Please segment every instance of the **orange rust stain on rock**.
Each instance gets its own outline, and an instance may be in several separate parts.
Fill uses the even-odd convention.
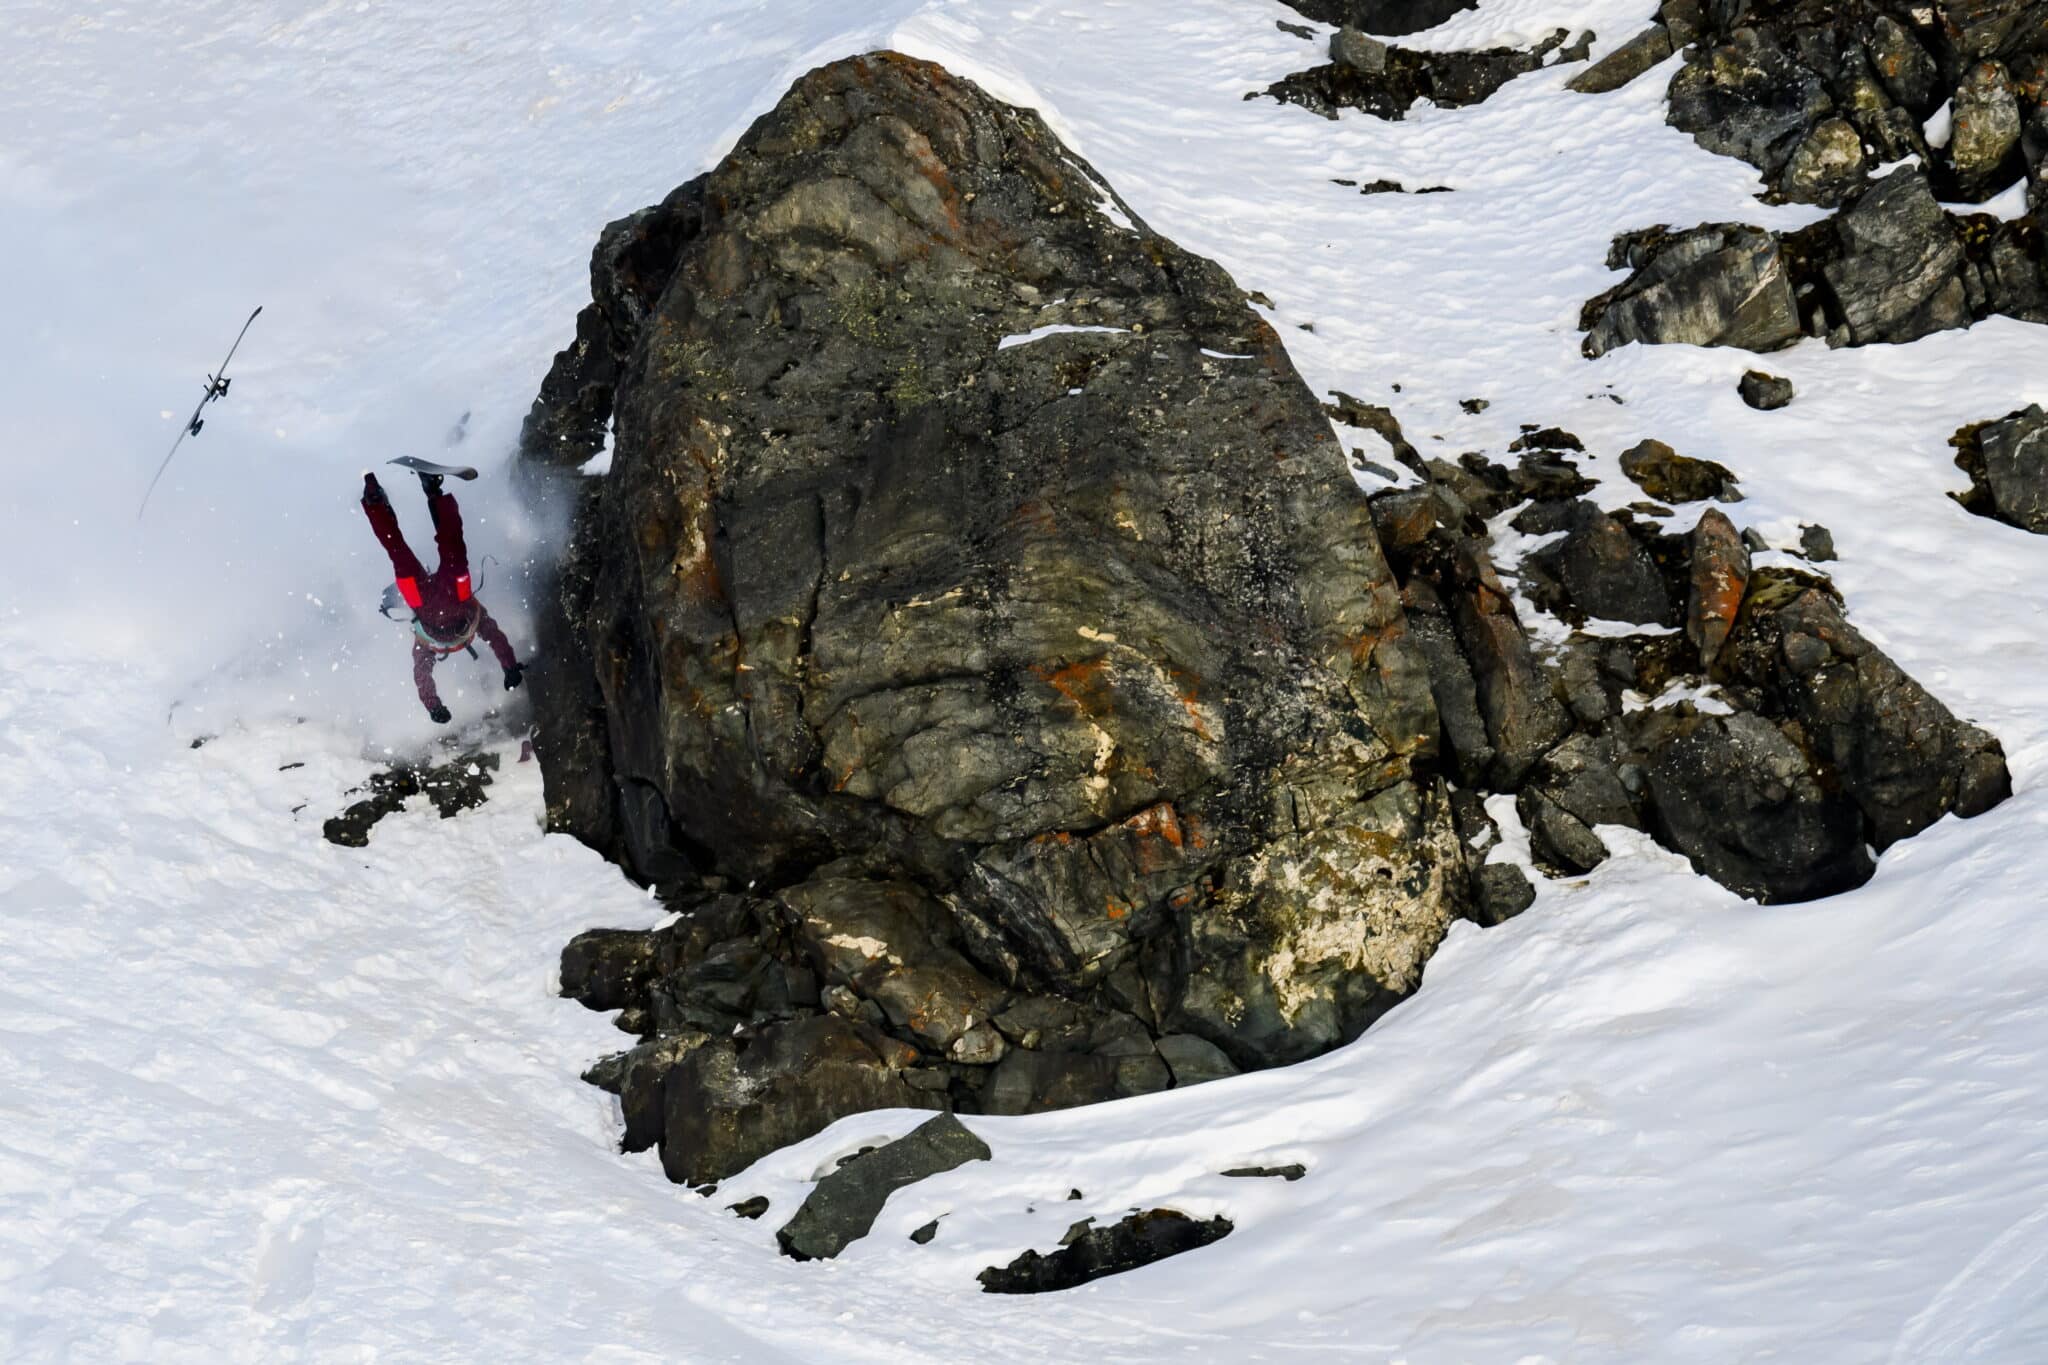
[[[1066,698],[1085,714],[1092,716],[1100,715],[1109,709],[1110,699],[1104,675],[1108,666],[1105,659],[1097,658],[1058,667],[1033,665],[1031,671]]]
[[[1177,698],[1188,716],[1190,728],[1202,741],[1214,743],[1214,738],[1200,712],[1198,691],[1201,680],[1199,676],[1177,670],[1169,670],[1169,675],[1178,685],[1176,692]]]
[[[1118,920],[1127,916],[1129,912],[1129,907],[1120,903],[1113,898],[1107,898],[1106,903],[1106,909],[1107,917],[1112,920]]]

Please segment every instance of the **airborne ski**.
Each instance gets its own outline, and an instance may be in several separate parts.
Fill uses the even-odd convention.
[[[138,510],[138,521],[143,517],[149,499],[186,435],[197,436],[204,425],[202,413],[207,404],[218,400],[227,394],[231,382],[225,371],[250,326],[263,309],[260,304],[249,316],[216,372],[208,374],[203,385],[203,395],[188,422],[181,431],[150,482]]]
[[[478,478],[478,472],[474,467],[442,464],[411,456],[401,456],[387,462],[421,474],[443,477],[452,477],[467,481]]]

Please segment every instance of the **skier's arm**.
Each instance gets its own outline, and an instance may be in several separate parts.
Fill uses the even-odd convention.
[[[519,662],[508,638],[487,610],[478,602],[479,617],[478,634],[483,638],[503,669],[509,671],[519,667]]]
[[[445,714],[433,677],[437,656],[424,644],[416,640],[413,646],[413,675],[419,699],[430,714],[439,719]]]

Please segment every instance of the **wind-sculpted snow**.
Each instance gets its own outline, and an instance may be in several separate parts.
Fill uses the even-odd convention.
[[[1477,107],[1334,120],[1242,95],[1324,58],[1272,23],[1298,15],[1237,0],[1104,0],[1088,5],[715,3],[645,11],[629,30],[594,15],[458,0],[433,15],[250,6],[13,9],[0,186],[13,349],[0,377],[13,445],[0,495],[9,601],[0,612],[0,1107],[0,1354],[10,1359],[430,1358],[1007,1359],[1019,1340],[1060,1359],[1731,1360],[2035,1361],[2048,1354],[2044,1236],[2048,943],[2038,931],[2048,664],[2040,616],[2048,541],[1956,506],[1955,431],[2047,400],[2044,329],[1997,317],[1893,347],[1796,344],[1769,357],[1798,397],[1774,413],[1741,402],[1747,351],[1638,345],[1583,359],[1576,311],[1623,276],[1601,264],[1615,234],[1656,223],[1803,227],[1811,209],[1757,203],[1756,171],[1667,126],[1662,73],[1594,97],[1563,88],[1581,67],[1525,73]],[[1828,569],[1858,630],[1950,707],[2004,740],[2017,795],[1975,821],[1944,821],[1882,853],[1867,886],[1801,907],[1755,907],[1626,831],[1592,872],[1548,881],[1512,924],[1455,927],[1418,992],[1352,1045],[1303,1064],[1087,1110],[969,1121],[994,1154],[897,1192],[862,1239],[829,1264],[789,1262],[773,1239],[836,1158],[911,1131],[922,1113],[861,1114],[764,1160],[702,1199],[614,1150],[618,1112],[564,1064],[625,1038],[550,988],[560,941],[595,919],[647,928],[659,914],[579,845],[541,836],[538,779],[507,744],[488,803],[444,822],[429,808],[388,816],[364,850],[338,850],[317,833],[402,735],[404,648],[373,615],[382,575],[349,501],[364,463],[433,449],[473,406],[467,458],[495,480],[602,226],[710,166],[802,70],[877,45],[937,61],[1046,119],[1144,217],[1257,293],[1309,386],[1390,406],[1419,450],[1503,452],[1525,422],[1576,432],[1604,511],[1642,499],[1613,462],[1649,437],[1729,470],[1768,568],[1819,518],[1840,552]],[[1161,1208],[1234,1225],[1218,1243],[1053,1297],[981,1295],[978,1273],[1057,1246],[1072,1224]],[[1402,45],[1471,51],[1592,28],[1596,62],[1650,19],[1646,1],[1491,0]],[[269,332],[159,490],[138,543],[95,515],[160,459],[220,328],[262,301]],[[223,660],[257,677],[165,714],[197,670]],[[1511,568],[1541,537],[1498,527],[1495,556]],[[1389,465],[1382,435],[1345,427],[1347,446]],[[1528,856],[1511,802],[1498,801],[1504,849]],[[1450,193],[1359,195],[1381,179]],[[1300,1163],[1297,1181],[1220,1174]]]

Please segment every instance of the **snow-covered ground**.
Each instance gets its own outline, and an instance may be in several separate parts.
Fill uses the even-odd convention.
[[[431,9],[325,3],[0,4],[10,78],[0,85],[0,404],[10,434],[0,491],[0,1269],[0,1359],[430,1359],[2003,1360],[2048,1357],[2048,937],[2036,929],[2048,813],[2048,541],[1963,513],[1945,437],[1958,425],[2048,398],[2048,331],[2000,319],[1902,347],[1775,354],[1800,397],[1775,414],[1739,402],[1742,352],[1636,347],[1584,362],[1573,323],[1616,229],[1730,218],[1786,227],[1812,212],[1756,205],[1754,172],[1662,126],[1662,73],[1593,99],[1541,71],[1474,109],[1331,121],[1242,94],[1321,57],[1257,0],[707,0],[647,7],[454,0]],[[1613,457],[1645,435],[1730,465],[1750,497],[1734,515],[1788,544],[1804,519],[1833,529],[1853,619],[1954,708],[2005,740],[2019,794],[1980,820],[1944,823],[1886,854],[1870,886],[1824,903],[1764,909],[1738,901],[1642,843],[1499,930],[1456,930],[1417,995],[1348,1049],[1290,1070],[1031,1120],[970,1119],[996,1156],[913,1188],[838,1262],[796,1265],[771,1236],[820,1165],[914,1116],[855,1118],[698,1198],[613,1148],[615,1106],[575,1072],[623,1036],[549,990],[556,952],[582,926],[654,923],[658,911],[579,844],[539,834],[539,778],[508,746],[491,803],[452,821],[410,810],[351,852],[317,833],[383,753],[424,740],[400,635],[373,611],[385,572],[353,504],[360,469],[402,452],[436,457],[465,410],[472,544],[503,559],[484,594],[522,640],[519,557],[533,541],[493,479],[550,353],[566,339],[596,228],[704,168],[807,66],[884,44],[938,60],[1046,116],[1146,220],[1274,300],[1273,318],[1310,383],[1391,404],[1418,446],[1499,451],[1524,421],[1576,431],[1611,502],[1633,499]],[[1049,1299],[981,1296],[973,1275],[1085,1217],[1162,1204],[1237,1222],[1219,1245]],[[1447,48],[1591,27],[1603,52],[1647,19],[1651,0],[1492,0],[1415,43]],[[262,302],[231,390],[134,523],[134,503],[236,325]],[[1305,1163],[1303,1181],[1223,1179],[1229,1165]],[[1331,181],[1385,178],[1453,193],[1362,196]],[[471,724],[490,696],[481,670],[448,699]],[[775,1205],[759,1223],[723,1211],[755,1192]],[[943,1213],[931,1246],[905,1234]]]

